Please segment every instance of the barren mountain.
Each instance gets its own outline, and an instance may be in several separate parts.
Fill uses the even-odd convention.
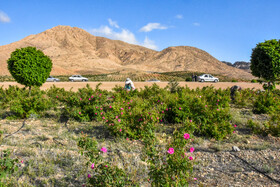
[[[53,69],[51,73],[53,75],[86,74],[106,73],[118,71],[129,70],[161,72],[180,71],[201,72],[211,73],[236,78],[250,79],[254,77],[251,74],[227,65],[219,61],[206,52],[197,48],[187,46],[169,47],[161,51],[152,50],[141,46],[129,44],[118,40],[112,40],[102,37],[98,37],[94,36],[82,29],[76,27],[64,26],[58,26],[38,34],[29,36],[19,41],[6,45],[0,47],[0,75],[9,75],[6,62],[10,55],[16,48],[20,48],[28,46],[33,46],[41,50],[53,60]]]

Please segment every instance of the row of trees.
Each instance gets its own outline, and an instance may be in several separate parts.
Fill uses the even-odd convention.
[[[31,91],[31,86],[41,86],[46,80],[50,74],[52,67],[52,63],[51,59],[42,52],[34,47],[27,47],[25,48],[17,49],[13,52],[7,62],[8,64],[8,68],[11,74],[17,82],[24,85],[29,88],[30,93]],[[269,40],[262,43],[258,43],[252,51],[251,60],[251,65],[250,67],[253,75],[257,77],[262,78],[268,82],[264,86],[264,88],[269,90],[275,88],[275,83],[280,77],[280,40],[272,39],[274,40]]]

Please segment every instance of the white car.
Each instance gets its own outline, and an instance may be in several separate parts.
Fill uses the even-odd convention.
[[[52,77],[53,76],[49,76],[46,81],[47,82],[59,82],[60,80],[60,79]]]
[[[219,79],[218,78],[213,76],[209,74],[204,74],[200,76],[198,76],[198,81],[203,82],[207,82],[205,81],[210,82],[216,82],[214,83],[219,82]]]
[[[84,77],[83,77],[80,75],[71,75],[73,76],[69,77],[69,81],[73,82],[76,81],[84,81],[82,82],[87,81],[88,81],[88,79]]]

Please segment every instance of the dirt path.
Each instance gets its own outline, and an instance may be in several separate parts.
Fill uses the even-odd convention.
[[[262,89],[262,85],[258,83],[237,82],[228,82],[210,83],[190,82],[179,82],[180,86],[187,86],[192,89],[194,89],[198,87],[201,88],[207,86],[211,86],[211,85],[217,88],[225,89],[229,87],[229,88],[235,85],[241,86],[243,89],[248,88],[252,89],[253,88],[258,89]],[[41,88],[45,90],[49,88],[53,85],[60,88],[66,88],[64,89],[69,90],[72,88],[73,91],[77,91],[80,87],[81,88],[85,87],[87,83],[88,84],[94,89],[99,82],[54,82],[56,83],[50,82],[48,82],[44,84]],[[112,90],[116,85],[123,86],[124,86],[124,82],[102,82],[102,84],[100,87],[101,89]],[[134,82],[136,88],[143,88],[146,86],[150,86],[154,84],[153,82]],[[18,85],[19,87],[23,87],[23,86],[15,82],[0,82],[0,87],[3,86],[3,88],[8,88],[10,84],[11,85]],[[167,86],[168,82],[157,82],[156,84],[163,88]],[[280,89],[280,85],[277,85],[277,88]]]

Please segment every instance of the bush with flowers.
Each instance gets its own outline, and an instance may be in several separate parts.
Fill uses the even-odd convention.
[[[149,165],[149,176],[148,180],[152,186],[187,186],[190,181],[193,180],[192,171],[193,173],[193,165],[196,164],[194,156],[192,153],[194,152],[195,148],[188,146],[188,144],[192,135],[186,133],[184,127],[183,129],[174,131],[172,138],[165,147],[160,147],[156,139],[146,139],[145,142],[146,157],[144,158]]]
[[[87,165],[88,165],[90,169],[88,170],[87,177],[87,184],[91,186],[101,186],[99,187],[108,186],[115,186],[119,187],[124,186],[133,185],[132,181],[128,179],[130,177],[126,174],[124,170],[105,161],[103,161],[103,156],[105,153],[106,155],[108,150],[105,147],[99,148],[97,143],[95,139],[90,138],[85,135],[82,135],[80,139],[78,141],[78,145],[80,149],[80,153],[86,157],[88,158],[88,160]]]

